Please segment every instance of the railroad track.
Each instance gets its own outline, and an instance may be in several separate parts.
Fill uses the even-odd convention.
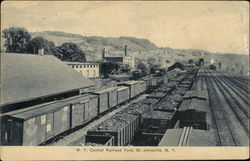
[[[217,85],[220,91],[223,95],[230,106],[230,107],[232,111],[243,128],[247,135],[248,133],[249,135],[249,126],[248,122],[249,118],[248,111],[244,108],[238,103],[237,104],[237,100],[235,100],[230,93],[230,91],[228,91],[226,86],[223,86],[222,81],[221,83],[218,79],[220,78],[217,78],[217,81],[215,77],[217,76],[215,74],[213,78],[212,78]]]
[[[248,82],[249,81],[245,82],[244,81],[240,79],[235,77],[230,77],[225,75],[223,75],[237,86],[243,91],[247,94],[249,91],[248,86]]]
[[[249,104],[248,99],[248,92],[244,91],[248,89],[245,87],[238,86],[234,83],[235,82],[231,80],[234,78],[230,78],[217,72],[216,74],[221,76],[217,77],[220,78],[223,82],[227,84],[229,88],[235,92],[247,105]]]
[[[247,86],[249,82],[250,81],[246,78],[244,78],[234,77],[235,80],[239,82],[239,84],[244,85],[242,86]]]
[[[221,146],[238,146],[238,144],[232,132],[232,130],[228,122],[228,118],[225,115],[225,110],[223,105],[220,100],[215,88],[215,82],[211,79],[212,75],[211,77],[210,73],[206,79],[207,84],[209,88],[208,87],[209,98],[212,110],[212,114],[215,122],[216,128],[219,144]],[[210,74],[210,78],[208,78],[209,76]]]
[[[245,98],[245,100],[241,98],[238,92],[236,92],[236,90],[231,87],[232,85],[233,84],[228,84],[222,77],[218,77],[217,74],[218,73],[213,73],[216,78],[222,81],[218,81],[221,86],[223,86],[224,90],[222,89],[221,91],[226,95],[230,95],[226,97],[230,97],[229,96],[233,99],[231,101],[233,100],[238,106],[245,114],[248,118],[249,117],[248,108],[249,108],[248,104],[248,98]],[[223,81],[225,84],[225,85],[222,83]],[[224,92],[227,91],[227,93]],[[229,90],[231,89],[232,91]],[[246,101],[247,103],[245,103]],[[225,86],[226,85],[228,86]]]

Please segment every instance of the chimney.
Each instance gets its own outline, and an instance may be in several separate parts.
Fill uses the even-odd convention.
[[[42,48],[38,50],[38,55],[43,56],[44,54],[44,49]]]
[[[125,45],[125,56],[127,56],[127,45]]]
[[[103,48],[102,55],[102,60],[106,59],[105,58],[105,48]]]

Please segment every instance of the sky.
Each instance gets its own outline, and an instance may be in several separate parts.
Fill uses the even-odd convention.
[[[249,54],[249,2],[221,1],[199,1],[195,2],[190,1],[186,2],[182,1],[159,1],[155,2],[151,1],[139,1],[135,2],[119,1],[75,1],[71,2],[67,1],[35,1],[31,2],[27,1],[4,1],[1,5],[1,30],[13,26],[25,27],[29,32],[44,31],[62,31],[70,33],[80,34],[84,36],[96,36],[113,37],[128,36],[148,39],[160,47],[168,47],[182,49],[200,49],[215,52]]]

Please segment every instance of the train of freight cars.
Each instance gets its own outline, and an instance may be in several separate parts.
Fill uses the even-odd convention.
[[[154,145],[155,140],[157,142],[158,137],[163,135],[167,129],[171,128],[176,123],[176,119],[175,114],[178,108],[182,101],[184,95],[186,91],[190,89],[193,84],[195,77],[196,79],[197,70],[196,70],[183,77],[179,77],[174,79],[166,84],[162,84],[143,100],[132,104],[125,109],[119,112],[110,118],[96,126],[89,129],[85,138],[80,138],[75,145],[80,145],[77,143],[81,142],[80,146],[81,145],[102,146],[125,146],[138,139],[138,141],[135,145],[141,144],[144,145]],[[136,136],[136,139],[133,137]]]
[[[76,129],[101,115],[106,112],[134,98],[148,89],[163,83],[162,77],[155,77],[151,78],[147,78],[137,81],[133,81],[121,82],[118,86],[72,97],[65,99],[37,105],[22,109],[5,113],[0,117],[1,125],[1,145],[40,145],[46,142],[46,141],[55,139],[63,133]]]

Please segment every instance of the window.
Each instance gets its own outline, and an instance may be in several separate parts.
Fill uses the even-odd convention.
[[[76,65],[76,68],[78,68],[78,65]]]
[[[74,68],[74,65],[72,65],[72,68]]]

